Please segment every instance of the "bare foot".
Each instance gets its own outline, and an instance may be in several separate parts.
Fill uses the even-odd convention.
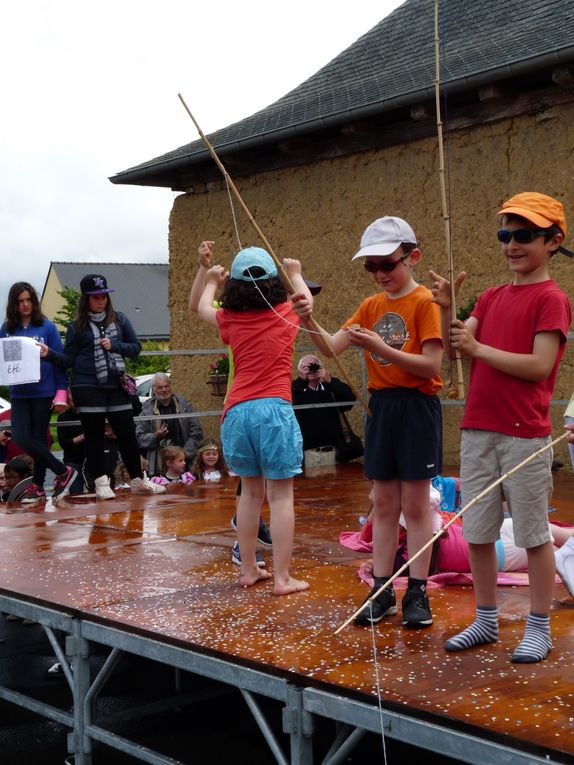
[[[260,567],[256,567],[246,572],[240,574],[239,581],[239,585],[243,587],[250,587],[258,583],[258,582],[272,578],[272,574],[268,571]]]
[[[276,581],[274,587],[274,594],[279,596],[291,594],[297,592],[301,592],[309,589],[309,584],[306,582],[301,580],[297,580],[289,576],[287,580],[283,582]]]

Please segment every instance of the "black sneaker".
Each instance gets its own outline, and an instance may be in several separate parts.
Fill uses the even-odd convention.
[[[272,541],[270,532],[269,528],[267,524],[260,520],[258,532],[257,536],[257,540],[258,544],[264,547],[268,548],[272,548]],[[232,518],[230,523],[232,528],[237,532],[237,518],[236,513]]]
[[[232,549],[232,563],[241,566],[241,558],[240,553],[239,544],[236,540]],[[265,567],[265,562],[262,558],[260,554],[256,551],[256,563],[258,567],[263,568]]]
[[[383,617],[396,614],[398,610],[395,593],[392,587],[379,594],[372,602],[367,604],[359,613],[355,618],[354,623],[357,626],[369,626],[382,620]],[[366,600],[373,596],[379,588],[373,587]]]
[[[272,541],[270,531],[268,525],[261,521],[260,520],[259,527],[257,537],[257,542],[262,546],[268,548],[272,547]]]
[[[47,498],[44,489],[32,483],[20,496],[18,501],[25,504],[36,504],[46,502]]]
[[[425,585],[408,588],[402,600],[403,622],[404,628],[417,629],[427,627],[432,625],[433,621]]]
[[[77,475],[77,471],[71,467],[67,466],[64,474],[55,478],[54,482],[52,499],[55,501],[62,499],[68,494]]]

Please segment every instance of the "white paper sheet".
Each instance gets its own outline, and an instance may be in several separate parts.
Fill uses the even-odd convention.
[[[40,378],[40,347],[35,339],[23,337],[0,338],[0,385],[16,385],[39,382]]]

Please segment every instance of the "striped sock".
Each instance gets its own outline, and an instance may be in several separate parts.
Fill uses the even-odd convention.
[[[531,612],[528,616],[524,636],[522,641],[516,649],[512,656],[511,661],[514,663],[532,663],[544,660],[552,647],[550,635],[549,615],[536,614]]]
[[[476,646],[497,641],[498,635],[498,610],[496,606],[492,607],[482,607],[478,606],[476,612],[476,619],[471,625],[458,634],[447,640],[445,644],[445,650],[452,652],[467,649]]]

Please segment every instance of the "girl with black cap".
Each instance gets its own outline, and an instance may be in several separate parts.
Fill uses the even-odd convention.
[[[162,493],[166,488],[151,482],[142,470],[130,397],[122,385],[125,368],[124,357],[133,358],[139,355],[141,346],[129,319],[122,313],[114,310],[109,294],[114,291],[108,288],[105,276],[98,274],[90,274],[83,277],[80,283],[81,292],[76,319],[67,329],[64,350],[60,353],[43,345],[40,354],[55,365],[73,369],[70,386],[85,436],[86,468],[95,478],[96,498],[112,500],[115,496],[111,488],[105,462],[105,427],[107,419],[117,437],[120,453],[131,479],[131,491],[139,493]]]

